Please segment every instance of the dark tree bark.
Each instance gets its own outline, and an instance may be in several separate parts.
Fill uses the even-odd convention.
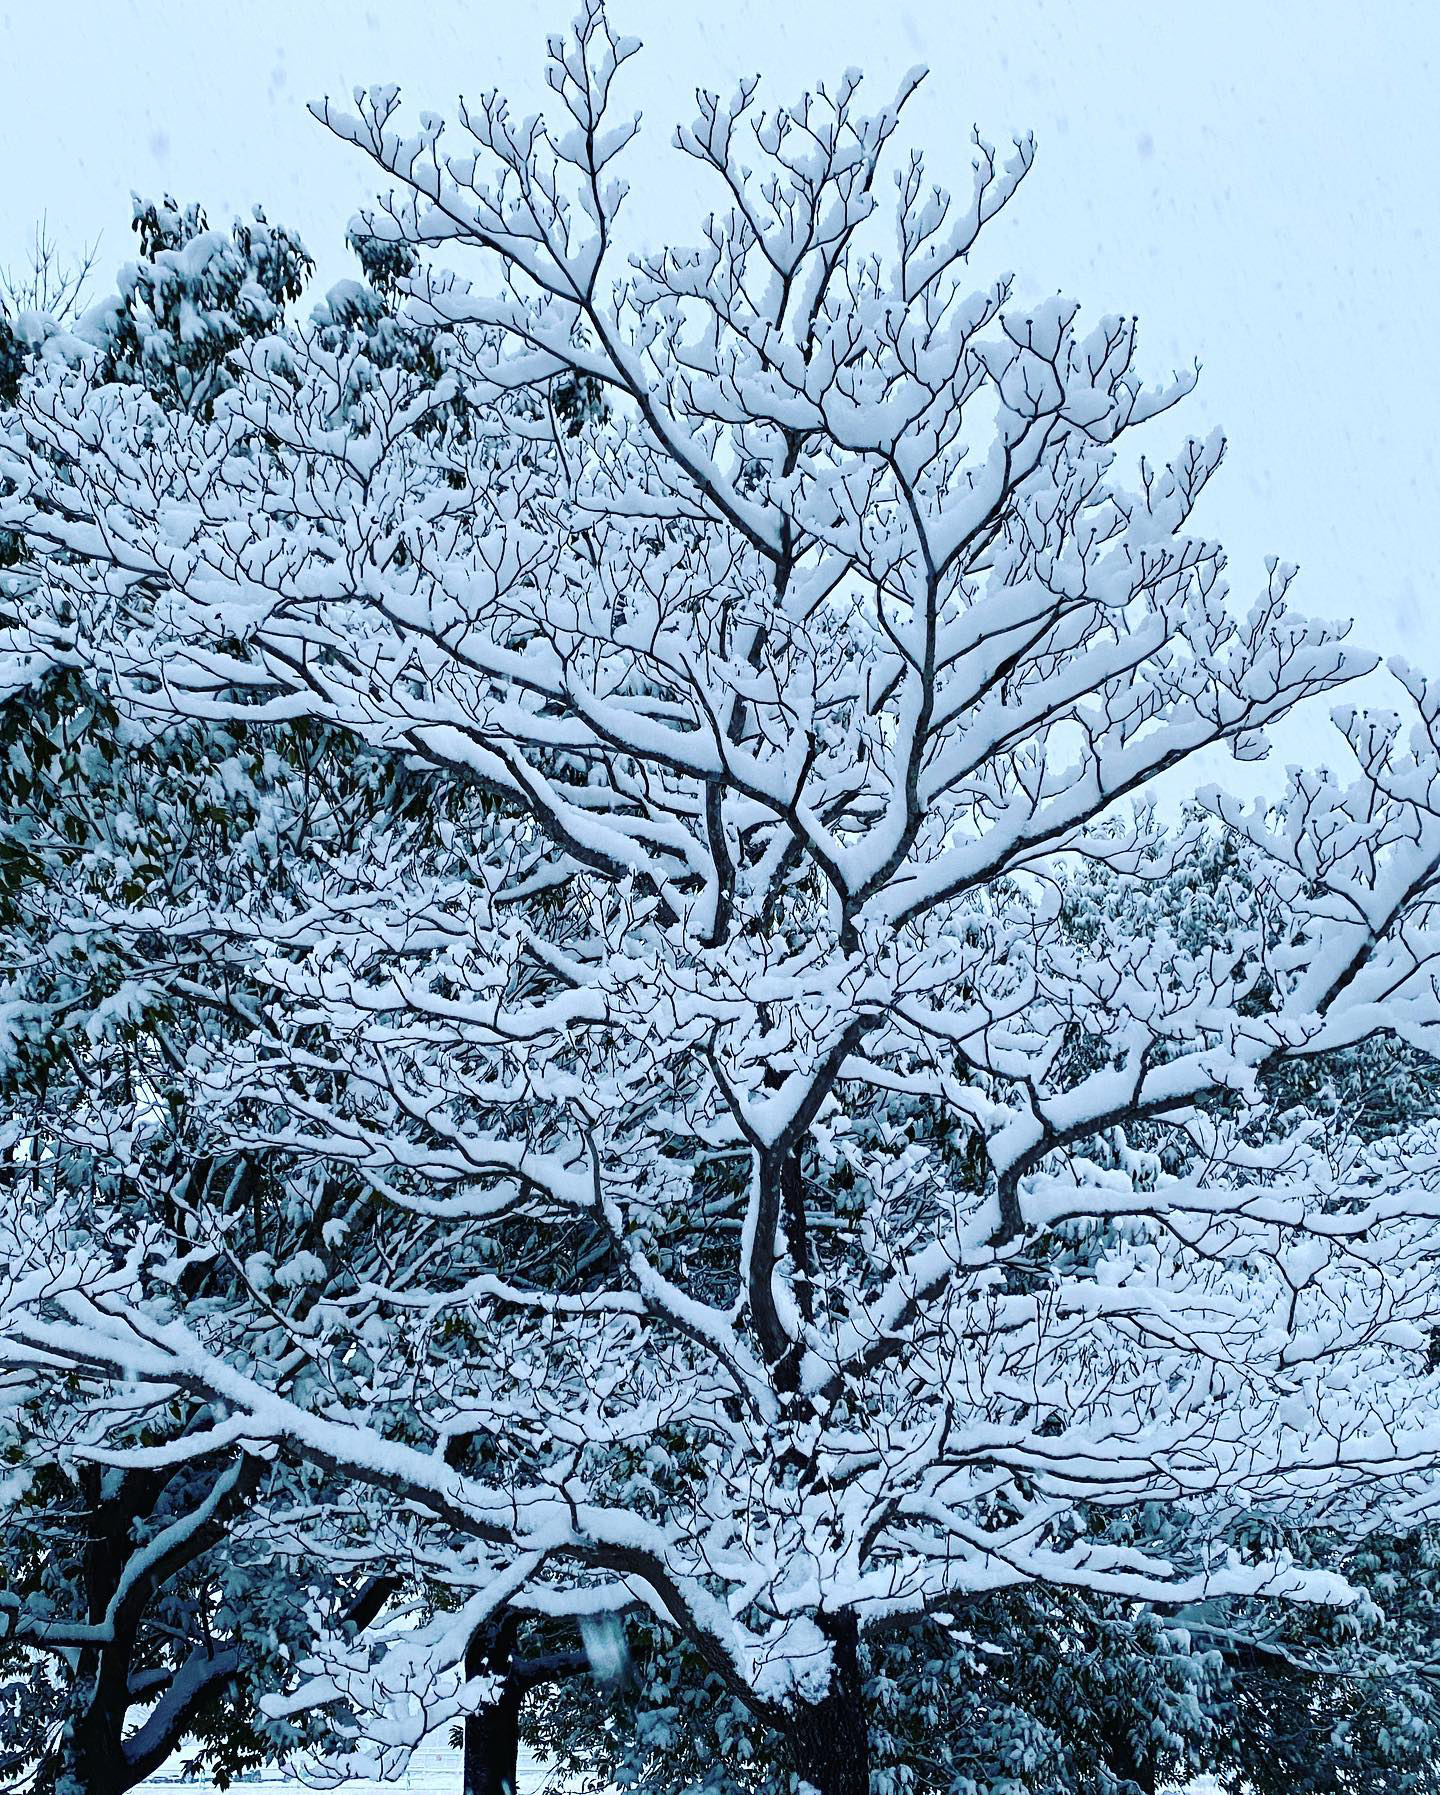
[[[239,1665],[235,1651],[201,1645],[145,1694],[156,1709],[135,1733],[127,1733],[127,1722],[137,1699],[132,1685],[142,1629],[150,1604],[172,1579],[223,1539],[231,1514],[252,1490],[260,1469],[257,1461],[246,1464],[212,1511],[136,1571],[135,1523],[154,1518],[168,1481],[163,1473],[129,1470],[116,1479],[91,1466],[83,1473],[88,1533],[80,1560],[88,1623],[93,1628],[108,1620],[109,1637],[102,1643],[85,1643],[73,1652],[65,1718],[53,1746],[36,1771],[36,1795],[123,1795],[153,1773],[171,1754],[201,1715],[225,1694]],[[201,1487],[190,1496],[198,1509],[208,1493]]]
[[[518,1753],[518,1727],[522,1698],[518,1681],[512,1677],[505,1682],[499,1700],[467,1717],[464,1727],[464,1795],[515,1795]]]
[[[788,1711],[783,1724],[797,1775],[821,1795],[869,1795],[870,1765],[868,1719],[859,1654],[858,1626],[854,1616],[848,1613],[821,1621],[833,1644],[834,1660],[830,1689],[821,1701]]]
[[[86,1795],[123,1795],[128,1786],[123,1741],[138,1617],[133,1604],[117,1615],[111,1640],[103,1646],[83,1646],[77,1655],[63,1724],[51,1759],[42,1767],[37,1786],[42,1790],[84,1790]],[[113,1481],[102,1500],[102,1474],[98,1467],[86,1467],[81,1475],[87,1503],[89,1534],[81,1560],[88,1621],[93,1624],[103,1619],[120,1584],[131,1550],[131,1528],[149,1512],[160,1491],[160,1480],[154,1474],[130,1472]]]
[[[517,1772],[520,1716],[526,1694],[541,1685],[588,1672],[589,1664],[584,1652],[562,1651],[534,1657],[518,1656],[519,1617],[507,1613],[495,1617],[472,1638],[466,1657],[467,1676],[495,1675],[502,1683],[498,1700],[466,1718],[463,1734],[463,1795],[515,1795]]]
[[[514,1795],[517,1771],[519,1718],[524,1689],[515,1658],[518,1623],[513,1616],[503,1615],[476,1633],[467,1649],[466,1672],[471,1677],[490,1675],[500,1678],[501,1688],[499,1698],[466,1718],[463,1739],[463,1795]]]

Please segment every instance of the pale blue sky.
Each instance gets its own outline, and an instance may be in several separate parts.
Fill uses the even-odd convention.
[[[624,95],[647,115],[645,147],[632,164],[640,231],[683,241],[700,206],[693,170],[663,148],[697,81],[728,90],[740,74],[760,71],[773,98],[855,63],[884,91],[920,60],[933,71],[909,119],[937,178],[967,182],[970,123],[1001,140],[1026,127],[1039,137],[1039,164],[976,271],[1016,268],[1029,292],[1070,291],[1091,310],[1136,311],[1155,373],[1198,355],[1205,375],[1187,410],[1192,432],[1224,425],[1232,452],[1201,521],[1230,547],[1236,593],[1257,587],[1267,551],[1303,564],[1297,602],[1320,615],[1357,615],[1368,639],[1440,669],[1440,620],[1432,594],[1431,543],[1440,515],[1435,419],[1440,406],[1440,0],[1207,0],[1187,8],[1124,0],[734,0],[708,8],[686,0],[615,0],[614,23],[647,41]],[[412,104],[445,113],[458,93],[500,84],[527,111],[540,102],[543,37],[568,19],[568,0],[491,5],[452,0],[250,0],[232,11],[181,0],[80,0],[59,10],[31,0],[0,0],[0,163],[8,174],[0,260],[14,255],[38,212],[72,245],[100,233],[104,277],[129,255],[129,189],[203,200],[216,223],[254,200],[303,232],[327,279],[349,270],[339,244],[347,216],[371,195],[368,168],[306,117],[304,100],[376,81],[399,80]]]

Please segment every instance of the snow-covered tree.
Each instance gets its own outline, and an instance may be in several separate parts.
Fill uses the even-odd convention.
[[[0,1078],[13,1122],[10,1164],[47,1232],[72,1241],[160,1222],[186,1251],[208,1229],[220,1251],[192,1257],[179,1291],[190,1309],[238,1308],[253,1345],[276,1301],[309,1308],[323,1293],[299,1272],[336,1192],[206,1138],[195,1111],[185,1062],[220,1017],[251,1014],[246,954],[201,920],[206,901],[282,889],[288,868],[341,849],[367,827],[407,828],[430,810],[425,789],[395,761],[303,724],[278,733],[248,723],[123,717],[110,701],[105,671],[27,643],[6,658],[0,709],[0,908],[5,1036]],[[286,1680],[317,1596],[282,1528],[241,1524],[259,1502],[255,1463],[238,1482],[233,1454],[174,1473],[113,1468],[100,1475],[83,1458],[94,1415],[62,1375],[22,1383],[6,1444],[11,1465],[0,1544],[0,1654],[17,1676],[0,1716],[5,1762],[42,1787],[125,1788],[142,1779],[188,1739],[193,1762],[222,1778],[296,1744],[304,1734],[257,1716],[256,1695]],[[147,258],[120,274],[121,299],[94,306],[72,330],[51,315],[29,314],[11,336],[16,382],[26,361],[85,359],[98,384],[140,387],[167,409],[203,410],[230,381],[224,360],[239,338],[275,325],[278,302],[295,297],[308,258],[287,232],[206,233],[199,210],[135,203]],[[355,243],[371,284],[340,282],[313,312],[313,339],[363,386],[373,369],[397,365],[431,383],[442,373],[437,332],[397,316],[387,256],[374,263],[362,238]],[[501,1708],[467,1724],[467,1790],[513,1785],[516,1737]],[[330,1591],[327,1611],[351,1628],[401,1594],[404,1579],[389,1574]],[[350,1228],[326,1297],[343,1301],[365,1274],[359,1236]],[[573,1653],[515,1656],[512,1678],[527,1687],[575,1668]],[[181,1402],[142,1434],[148,1443],[195,1427],[205,1408]],[[12,623],[38,573],[15,558],[0,619]],[[156,932],[155,906],[192,917],[184,943]],[[248,286],[275,293],[267,308],[230,274],[240,251],[251,258]],[[267,1474],[269,1514],[296,1501]],[[219,1001],[194,974],[199,964],[225,979]],[[333,404],[343,418],[360,390],[340,382]],[[517,1642],[509,1621],[489,1644]]]
[[[302,1253],[305,1233],[326,1224],[324,1185],[204,1144],[192,1106],[185,1054],[236,1014],[250,1026],[245,960],[216,935],[162,938],[144,924],[147,904],[185,906],[283,884],[287,864],[335,846],[382,811],[395,819],[413,797],[390,763],[302,725],[277,744],[235,724],[121,717],[100,675],[70,657],[19,652],[0,657],[0,1091],[6,1118],[2,1177],[58,1239],[94,1239],[106,1222],[164,1221],[182,1243],[213,1232],[223,1251],[193,1257],[171,1282],[193,1312],[240,1306],[257,1326],[249,1271]],[[38,1790],[120,1791],[141,1781],[188,1741],[193,1759],[222,1779],[300,1742],[304,1731],[266,1720],[255,1705],[301,1648],[317,1584],[341,1613],[354,1613],[344,1589],[240,1526],[257,1490],[275,1477],[232,1448],[170,1469],[101,1469],[83,1457],[90,1436],[114,1437],[114,1415],[98,1422],[71,1378],[41,1369],[9,1391],[0,1528],[0,1666],[13,1678],[0,1711],[0,1758]],[[238,332],[275,323],[273,305],[220,319],[215,266],[235,249],[214,238],[190,292],[156,264],[174,245],[121,272],[121,299],[94,308],[70,330],[52,315],[27,314],[9,339],[18,369],[37,359],[90,357],[103,380],[142,385],[166,406],[182,403],[175,369],[188,368],[190,399],[223,382],[219,369]],[[133,1436],[152,1445],[203,1424],[205,1405],[181,1399],[138,1423]],[[0,624],[14,625],[39,574],[17,545],[0,580]],[[267,244],[304,254],[286,233],[241,233],[258,282],[274,274]],[[164,289],[169,299],[140,331],[135,295]],[[126,320],[135,355],[119,356],[116,317]],[[291,1280],[280,1300],[314,1300],[303,1280]],[[137,206],[153,237],[159,210]],[[218,1003],[208,985],[218,971],[226,989]]]
[[[268,891],[147,912],[164,940],[204,925],[255,968],[255,1024],[186,1060],[209,1125],[237,1152],[314,1162],[438,1243],[431,1259],[368,1278],[364,1301],[278,1315],[308,1376],[284,1382],[243,1329],[168,1304],[156,1280],[174,1246],[151,1222],[47,1244],[14,1194],[4,1354],[17,1369],[70,1361],[132,1417],[190,1391],[214,1419],[193,1437],[87,1443],[90,1457],[137,1469],[243,1446],[344,1478],[357,1548],[449,1593],[428,1615],[319,1639],[290,1711],[344,1699],[370,1732],[335,1768],[396,1764],[416,1737],[495,1693],[465,1662],[476,1633],[506,1604],[557,1617],[643,1608],[776,1737],[821,1795],[867,1790],[875,1726],[867,1643],[1009,1590],[1056,1587],[1136,1604],[1349,1599],[1343,1575],[1253,1529],[1257,1512],[1306,1537],[1422,1517],[1432,1506],[1435,1131],[1403,1121],[1371,1140],[1269,1097],[1285,1065],[1392,1035],[1431,1054],[1440,694],[1401,668],[1408,716],[1341,714],[1342,775],[1299,769],[1275,802],[1202,795],[1236,860],[1200,928],[1177,928],[1146,895],[1190,849],[1140,806],[1205,748],[1254,759],[1268,723],[1372,664],[1331,629],[1290,614],[1281,566],[1246,613],[1230,604],[1219,546],[1187,531],[1223,445],[1187,442],[1166,462],[1121,457],[1190,387],[1141,382],[1133,323],[971,282],[976,239],[1031,165],[978,143],[968,199],[932,188],[917,155],[881,176],[903,101],[867,115],[853,74],[777,112],[707,94],[675,142],[721,185],[696,247],[624,255],[617,162],[639,127],[610,104],[628,45],[592,5],[548,67],[563,128],[515,118],[496,95],[465,111],[454,150],[434,117],[403,134],[391,89],[324,119],[381,166],[392,193],[359,234],[388,245],[407,308],[454,344],[440,378],[313,330],[232,351],[213,402],[178,410],[55,359],[19,389],[0,517],[44,573],[25,638],[106,675],[127,714],[334,730],[422,769],[461,817],[424,835],[380,829]],[[1120,896],[1077,931],[1062,869],[1103,866]],[[474,282],[426,258],[480,252]]]
[[[103,345],[105,377],[143,385],[169,405],[200,412],[207,408],[227,383],[226,358],[236,348],[278,321],[287,305],[299,298],[313,265],[298,237],[284,228],[271,226],[258,206],[249,221],[236,220],[230,233],[211,229],[200,206],[180,207],[169,195],[160,203],[135,197],[133,225],[142,255],[120,270],[117,293],[84,314],[78,333]]]
[[[928,1618],[869,1641],[865,1693],[869,1710],[872,1790],[946,1791],[948,1795],[1150,1795],[1194,1769],[1210,1770],[1222,1756],[1217,1736],[1224,1676],[1218,1653],[1174,1622],[1121,1599],[1052,1588],[1005,1594],[968,1607],[965,1628]],[[617,1696],[607,1696],[584,1678],[559,1684],[526,1712],[525,1734],[565,1786],[659,1792],[702,1788],[720,1795],[783,1795],[793,1781],[782,1741],[688,1651],[674,1649],[652,1625],[635,1626],[630,1673]]]
[[[299,1266],[306,1232],[324,1225],[326,1193],[313,1178],[205,1150],[190,1104],[184,1056],[225,1023],[226,1008],[195,994],[221,970],[233,1015],[247,1016],[245,962],[214,937],[158,940],[122,914],[162,891],[172,903],[277,879],[287,859],[342,834],[346,819],[316,802],[327,770],[321,755],[279,762],[232,727],[193,724],[167,731],[131,731],[72,668],[35,668],[1,706],[0,958],[5,968],[0,1078],[7,1120],[3,1180],[57,1240],[92,1241],[105,1223],[162,1222],[182,1243],[208,1233],[224,1248],[171,1270],[172,1295],[195,1313],[242,1310],[249,1328],[264,1327],[248,1284],[274,1258]],[[295,1563],[234,1532],[267,1474],[261,1462],[229,1449],[169,1468],[102,1469],[84,1458],[89,1438],[116,1439],[116,1413],[99,1418],[73,1380],[39,1367],[11,1389],[5,1428],[6,1486],[0,1521],[0,1660],[25,1696],[0,1721],[6,1764],[29,1769],[37,1789],[120,1791],[144,1779],[188,1739],[212,1771],[240,1770],[301,1737],[262,1721],[255,1702],[305,1640],[312,1571],[297,1576]],[[137,1420],[131,1438],[152,1445],[204,1425],[205,1405],[182,1398]],[[303,1302],[313,1294],[300,1281],[267,1297]]]

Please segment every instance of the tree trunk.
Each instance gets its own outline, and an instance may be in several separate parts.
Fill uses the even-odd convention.
[[[521,1701],[521,1690],[513,1680],[507,1680],[500,1699],[466,1718],[464,1725],[464,1795],[514,1795],[516,1786],[518,1747],[518,1723]]]
[[[128,1684],[135,1642],[134,1617],[118,1616],[110,1641],[105,1645],[82,1648],[73,1666],[64,1719],[52,1754],[37,1779],[38,1789],[58,1795],[122,1795],[128,1786],[123,1750],[124,1729],[128,1708]],[[89,1534],[81,1563],[88,1621],[99,1624],[109,1611],[129,1558],[131,1531],[137,1520],[148,1512],[158,1492],[155,1478],[130,1471],[106,1486],[98,1467],[86,1467],[83,1484],[89,1511]]]
[[[821,1795],[869,1795],[870,1760],[866,1704],[859,1659],[858,1627],[853,1615],[845,1614],[821,1622],[833,1643],[834,1664],[830,1689],[820,1702],[797,1707],[787,1716],[785,1728],[797,1775]]]
[[[465,1719],[463,1737],[463,1795],[515,1795],[517,1775],[518,1731],[523,1685],[513,1663],[515,1628],[513,1621],[505,1621],[481,1631],[470,1642],[465,1666],[468,1676],[495,1675],[503,1680],[499,1698]]]
[[[123,1714],[117,1716],[108,1704],[83,1701],[78,1711],[69,1718],[54,1755],[37,1780],[37,1788],[58,1795],[123,1795],[128,1787],[122,1750]]]

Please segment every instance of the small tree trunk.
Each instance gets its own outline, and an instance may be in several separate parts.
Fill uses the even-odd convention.
[[[499,1699],[465,1718],[463,1755],[464,1795],[515,1795],[518,1753],[518,1724],[524,1687],[513,1666],[514,1625],[503,1621],[473,1637],[467,1653],[466,1668],[468,1676],[495,1675],[503,1680]]]
[[[828,1621],[824,1628],[834,1643],[834,1664],[830,1689],[820,1702],[797,1707],[788,1715],[785,1729],[797,1775],[821,1795],[869,1795],[870,1762],[867,1711],[859,1658],[858,1627],[853,1615],[845,1614]]]
[[[124,1795],[129,1786],[122,1748],[124,1712],[115,1713],[114,1704],[106,1700],[100,1677],[82,1680],[76,1710],[67,1719],[53,1755],[37,1777],[36,1788],[45,1795]]]
[[[521,1701],[520,1688],[508,1680],[499,1700],[466,1718],[464,1726],[464,1795],[515,1795],[518,1752],[518,1723]]]

